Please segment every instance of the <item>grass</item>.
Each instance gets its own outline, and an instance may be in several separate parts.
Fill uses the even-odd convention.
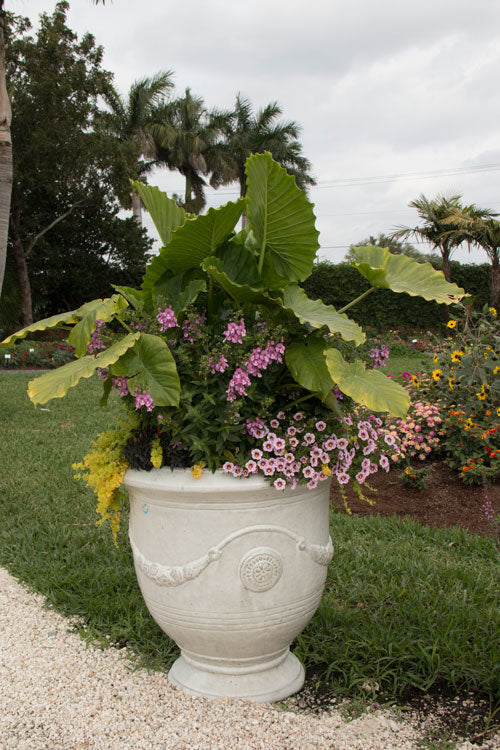
[[[367,690],[396,697],[410,687],[426,690],[438,683],[498,695],[500,679],[500,617],[498,603],[498,555],[493,541],[455,529],[430,529],[407,520],[351,517],[333,513],[330,527],[335,550],[323,602],[312,622],[295,643],[295,653],[336,690],[355,696]],[[123,519],[118,548],[114,547],[109,529],[95,526],[94,496],[73,478],[72,463],[82,458],[96,433],[110,427],[120,412],[115,400],[107,411],[95,409],[100,385],[94,381],[85,381],[66,397],[35,410],[26,396],[26,385],[32,374],[3,372],[0,376],[2,444],[0,448],[0,518],[0,565],[46,597],[49,604],[63,614],[79,617],[81,632],[94,641],[129,646],[141,664],[167,669],[177,654],[176,646],[166,638],[148,614],[137,585]]]

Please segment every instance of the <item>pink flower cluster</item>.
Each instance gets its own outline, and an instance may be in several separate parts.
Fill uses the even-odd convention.
[[[212,357],[209,358],[209,365],[211,374],[215,374],[217,372],[223,373],[227,369],[228,361],[222,353],[219,358],[216,360]]]
[[[226,341],[234,343],[242,343],[243,339],[246,335],[246,331],[244,319],[242,317],[239,324],[236,322],[230,322],[227,327],[227,328],[223,333]]]
[[[177,327],[178,323],[173,309],[170,305],[162,310],[158,307],[158,314],[156,318],[160,326],[160,329],[162,332],[170,328]]]
[[[285,414],[281,411],[270,423],[269,427],[262,419],[246,420],[246,432],[260,442],[251,452],[251,457],[243,466],[228,460],[223,466],[224,471],[236,477],[245,477],[259,472],[268,477],[274,477],[273,486],[278,490],[295,489],[300,482],[306,483],[308,488],[312,489],[332,475],[340,485],[347,485],[356,469],[355,478],[359,485],[363,483],[368,475],[378,471],[379,466],[389,472],[389,459],[380,452],[380,439],[383,434],[382,421],[372,415],[369,420],[358,422],[358,435],[352,440],[328,432],[326,423],[322,420],[305,420],[304,413],[298,412],[289,420],[285,422]],[[368,457],[376,452],[378,456],[373,460]]]
[[[129,395],[128,382],[128,378],[124,377],[113,377],[112,380],[112,384],[117,390],[118,396],[123,397]]]
[[[389,348],[385,345],[382,345],[380,348],[376,347],[372,349],[368,356],[373,359],[373,368],[378,368],[386,366],[386,360],[389,358],[390,352]]]
[[[151,412],[154,407],[154,403],[152,398],[150,394],[145,391],[141,391],[137,387],[135,398],[135,407],[137,410],[145,406],[147,412]]]
[[[90,340],[87,346],[87,354],[92,354],[98,351],[102,350],[106,348],[106,344],[102,340],[100,336],[101,331],[105,325],[104,321],[96,318],[96,327],[94,331],[91,336]]]
[[[202,327],[205,324],[206,318],[204,311],[201,315],[197,315],[194,319],[185,319],[182,324],[183,338],[190,343],[195,343],[197,339],[200,335]]]
[[[267,369],[272,362],[282,363],[285,347],[282,340],[276,344],[272,339],[267,343],[265,348],[257,347],[251,352],[248,360],[244,366],[236,369],[229,383],[227,390],[227,401],[234,401],[238,395],[244,396],[247,395],[246,388],[251,385],[250,375],[258,377],[262,377],[261,372]]]
[[[410,409],[406,418],[397,420],[391,434],[397,433],[400,439],[399,457],[413,457],[418,455],[419,460],[423,460],[439,445],[442,420],[440,416],[438,405],[417,401],[410,405]]]

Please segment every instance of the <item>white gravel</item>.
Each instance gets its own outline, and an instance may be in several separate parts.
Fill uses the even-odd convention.
[[[345,721],[337,708],[319,716],[287,711],[272,705],[229,700],[212,701],[186,696],[169,686],[165,674],[132,669],[123,652],[111,648],[103,650],[88,645],[76,634],[67,632],[68,621],[44,607],[43,598],[28,591],[0,567],[0,749],[16,748],[20,750],[101,748],[183,750],[310,750],[318,748],[325,750],[415,749],[421,733],[413,724],[397,721],[386,710],[368,713],[351,722]],[[457,746],[463,750],[473,747],[468,742]],[[496,747],[489,742],[485,747]]]

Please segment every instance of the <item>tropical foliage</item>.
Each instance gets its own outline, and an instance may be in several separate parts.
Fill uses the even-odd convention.
[[[117,287],[113,297],[88,303],[78,309],[29,326],[6,340],[7,345],[38,328],[71,326],[69,339],[78,359],[29,383],[29,396],[36,405],[61,396],[96,371],[103,379],[104,401],[114,387],[131,413],[140,417],[126,455],[154,464],[206,465],[213,471],[227,461],[247,471],[256,442],[286,416],[299,412],[324,436],[322,447],[318,449],[319,436],[309,429],[319,453],[313,479],[319,480],[319,474],[334,473],[341,484],[353,460],[341,441],[335,459],[328,453],[328,440],[339,441],[350,425],[344,419],[354,403],[372,412],[388,412],[403,418],[410,402],[407,392],[376,369],[369,369],[355,354],[346,360],[336,343],[344,339],[355,347],[365,341],[364,331],[341,310],[310,299],[297,284],[310,274],[319,244],[313,208],[292,177],[267,154],[251,156],[246,163],[247,184],[246,197],[200,216],[188,218],[175,202],[156,189],[136,183],[166,243],[147,268],[141,288]],[[357,266],[374,290],[389,288],[449,304],[462,298],[464,291],[448,283],[432,266],[376,248],[356,248]],[[238,233],[235,228],[244,209],[250,224]],[[112,320],[126,330],[120,339],[110,333]],[[359,490],[360,478],[352,481]]]

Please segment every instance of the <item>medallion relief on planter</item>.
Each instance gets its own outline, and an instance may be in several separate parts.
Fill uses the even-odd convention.
[[[283,565],[281,557],[277,550],[269,547],[258,547],[251,550],[242,558],[239,569],[239,573],[242,584],[247,589],[254,592],[262,592],[271,589],[281,577],[283,570]]]

